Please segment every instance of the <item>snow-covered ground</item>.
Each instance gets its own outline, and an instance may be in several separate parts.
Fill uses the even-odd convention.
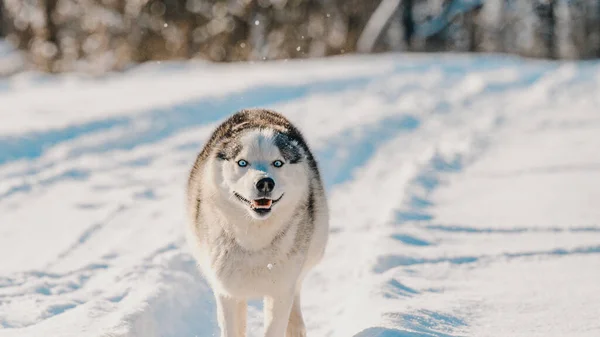
[[[56,77],[22,74],[0,81],[0,336],[137,336],[212,337],[217,328],[211,291],[199,275],[182,239],[186,174],[208,134],[217,123],[238,109],[258,106],[278,109],[301,127],[319,160],[330,199],[331,233],[326,257],[304,283],[303,306],[310,337],[492,336],[600,336],[600,63],[554,63],[493,56],[429,55],[379,55],[254,64],[211,65],[198,62],[140,66],[128,72],[94,80],[75,76]],[[249,336],[259,336],[262,329],[261,303],[256,300],[249,311]]]

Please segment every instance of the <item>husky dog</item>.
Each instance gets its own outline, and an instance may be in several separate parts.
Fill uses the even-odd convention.
[[[198,156],[189,176],[188,187],[188,206],[191,219],[187,234],[188,242],[203,274],[211,286],[216,299],[218,323],[223,337],[243,337],[246,333],[247,299],[264,298],[265,337],[304,337],[306,333],[301,310],[300,297],[303,278],[322,258],[327,241],[329,221],[326,197],[316,161],[299,130],[280,114],[265,109],[252,109],[238,112],[218,126]]]

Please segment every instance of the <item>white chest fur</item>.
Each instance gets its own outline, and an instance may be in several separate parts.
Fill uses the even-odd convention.
[[[294,219],[279,228],[278,232],[271,233],[267,229],[253,228],[236,232],[228,231],[226,225],[217,226],[213,223],[208,230],[209,234],[205,238],[204,248],[202,252],[204,262],[202,266],[203,271],[213,286],[218,288],[222,292],[237,297],[251,298],[287,290],[286,287],[295,286],[295,281],[301,272],[305,256],[301,246],[297,239],[298,230],[301,223],[301,219]],[[249,248],[249,241],[254,243],[253,236],[262,236],[267,234],[269,240],[261,239],[269,244],[257,249]]]

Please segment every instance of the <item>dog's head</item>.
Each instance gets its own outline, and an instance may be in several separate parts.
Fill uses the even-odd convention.
[[[254,128],[244,131],[232,138],[223,140],[218,146],[214,170],[216,182],[218,186],[217,190],[221,197],[229,202],[232,207],[243,208],[253,218],[259,220],[266,219],[281,209],[289,209],[297,205],[309,187],[310,171],[306,158],[306,153],[298,141],[287,134],[269,128],[263,129]]]

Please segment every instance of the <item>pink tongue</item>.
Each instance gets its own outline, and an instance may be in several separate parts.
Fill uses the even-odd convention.
[[[272,200],[268,199],[262,199],[260,200],[253,200],[252,202],[252,206],[255,208],[270,208],[272,204]]]

